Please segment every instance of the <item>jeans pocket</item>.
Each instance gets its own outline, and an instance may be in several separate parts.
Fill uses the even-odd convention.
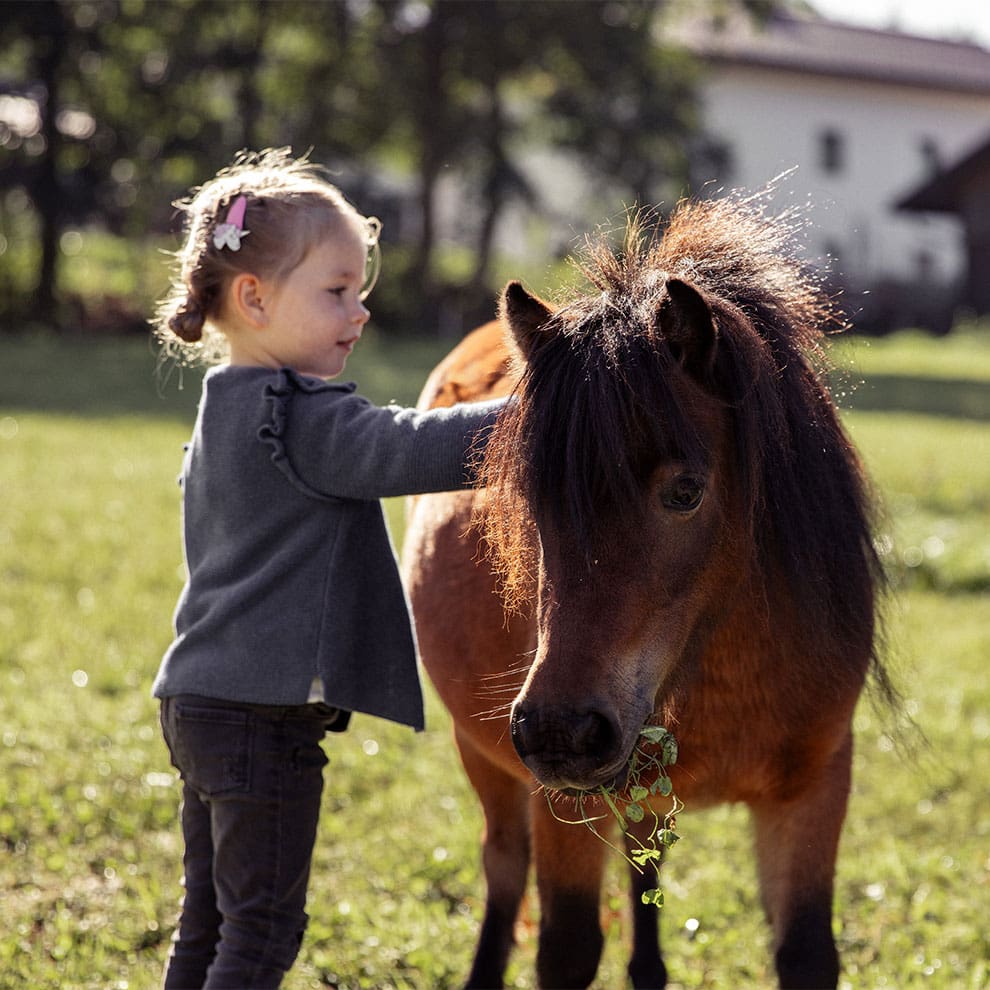
[[[246,792],[250,789],[253,715],[248,711],[182,702],[174,705],[165,737],[174,762],[184,781],[196,791],[207,796],[233,792]]]

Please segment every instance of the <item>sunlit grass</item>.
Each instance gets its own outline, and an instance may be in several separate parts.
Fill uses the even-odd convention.
[[[887,337],[877,338],[849,335],[834,338],[831,343],[833,360],[841,368],[850,369],[868,378],[873,375],[972,380],[990,382],[990,328],[985,323],[968,326],[946,338],[934,338],[919,331],[902,331]]]
[[[160,735],[150,685],[170,632],[170,617],[181,582],[176,476],[195,404],[196,378],[187,378],[185,391],[156,385],[153,356],[143,342],[0,342],[0,457],[3,491],[0,548],[0,986],[41,988],[156,987],[180,897],[181,845],[177,822],[178,789]],[[861,409],[846,417],[889,506],[890,561],[900,589],[891,605],[890,636],[907,711],[921,733],[882,717],[865,700],[859,711],[855,788],[839,864],[836,927],[848,988],[985,987],[990,979],[985,918],[990,917],[990,767],[989,597],[990,467],[987,420]],[[329,737],[324,812],[313,877],[309,934],[288,987],[457,987],[468,971],[484,898],[478,869],[480,814],[450,741],[447,718],[431,693],[424,735],[358,715],[347,734]],[[766,928],[759,909],[745,813],[735,807],[700,813],[688,809],[678,820],[684,839],[671,853],[661,920],[673,987],[761,987],[769,984]],[[349,370],[376,400],[413,401],[437,349],[394,348],[372,338]],[[616,856],[603,903],[609,938],[597,987],[623,987],[628,934],[622,863]],[[954,341],[906,340],[887,344],[889,365],[910,378]],[[513,986],[533,987],[536,906],[530,899],[509,977]],[[957,356],[946,375],[958,380],[966,362]],[[389,517],[401,527],[401,502],[393,502]]]
[[[941,590],[990,591],[990,454],[990,423],[892,412],[854,412],[846,415],[851,435],[862,451],[870,472],[880,492],[886,517],[883,526],[883,546],[891,573],[903,585]]]

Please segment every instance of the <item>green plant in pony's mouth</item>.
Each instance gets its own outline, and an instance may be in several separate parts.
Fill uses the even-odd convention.
[[[630,760],[626,781],[621,790],[611,786],[601,786],[577,797],[577,807],[582,817],[574,821],[560,818],[550,803],[551,812],[559,820],[574,824],[584,824],[599,838],[616,851],[642,874],[649,868],[657,875],[657,886],[642,892],[641,901],[662,908],[664,899],[659,883],[660,870],[668,851],[680,838],[676,830],[676,816],[684,807],[675,794],[666,769],[676,763],[678,752],[677,742],[673,734],[661,726],[647,725],[641,731]],[[584,800],[592,797],[602,799],[629,842],[628,854],[609,841],[595,826],[595,822],[603,820],[604,815],[590,816],[585,812]],[[671,809],[662,817],[651,807],[650,798],[671,798]],[[634,835],[629,823],[637,825],[644,821],[648,814],[653,816],[652,828],[642,837]],[[653,777],[651,784],[643,783]]]

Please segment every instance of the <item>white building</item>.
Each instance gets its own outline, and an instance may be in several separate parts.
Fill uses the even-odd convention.
[[[706,184],[757,189],[782,172],[798,166],[782,187],[788,201],[811,202],[808,250],[813,258],[832,256],[832,267],[854,296],[868,290],[872,297],[862,297],[864,319],[940,321],[964,275],[965,254],[961,221],[945,215],[906,213],[895,205],[940,170],[950,167],[986,140],[990,132],[990,51],[979,46],[854,27],[807,16],[776,15],[762,26],[743,16],[692,18],[667,29],[704,60],[706,68],[701,94],[705,134],[694,156],[692,192],[701,192]]]

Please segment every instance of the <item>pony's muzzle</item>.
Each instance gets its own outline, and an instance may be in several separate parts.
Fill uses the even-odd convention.
[[[531,706],[518,702],[513,708],[510,720],[511,739],[519,757],[541,784],[554,789],[591,789],[611,781],[624,763],[621,732],[614,716],[594,708],[580,710],[563,706]]]

